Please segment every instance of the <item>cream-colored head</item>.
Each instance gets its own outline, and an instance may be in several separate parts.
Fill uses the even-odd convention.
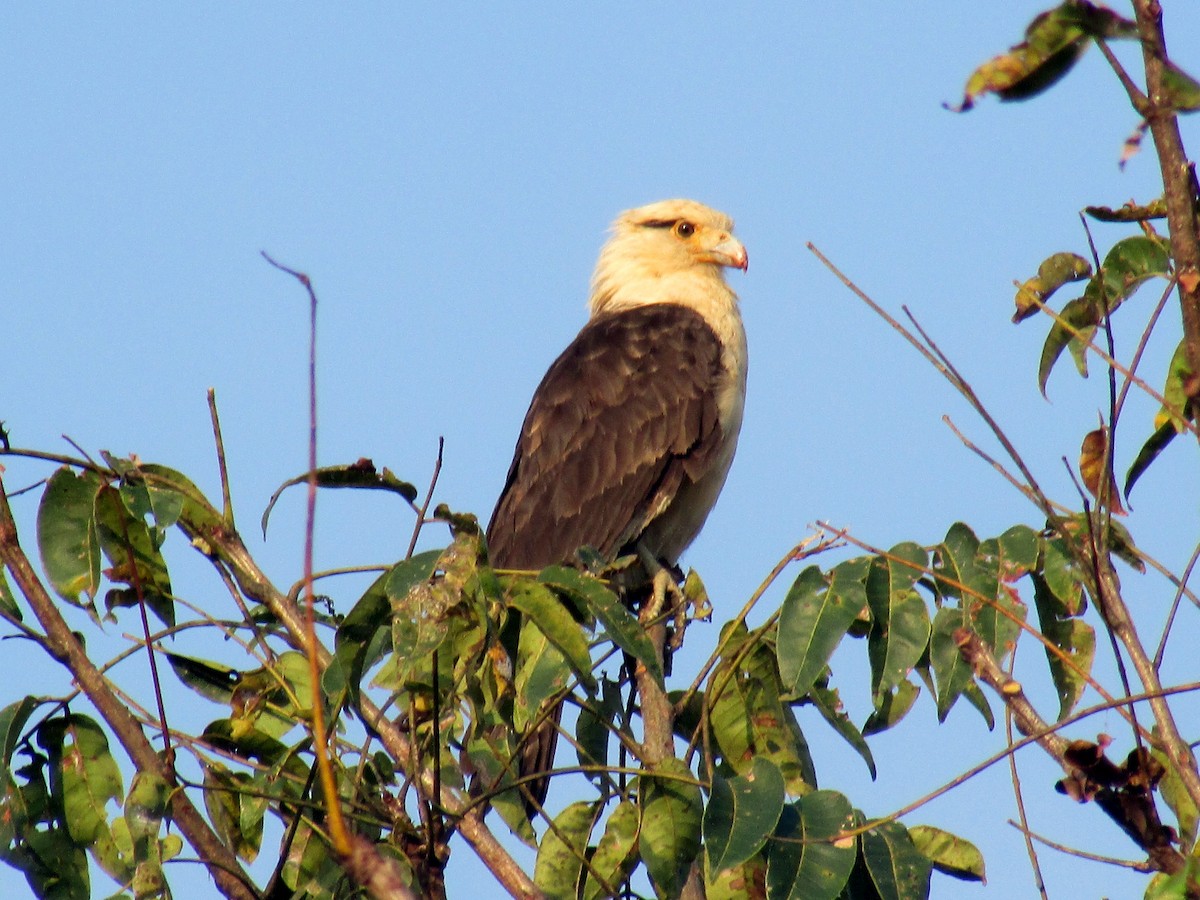
[[[692,200],[676,199],[657,202],[624,212],[613,223],[611,237],[602,250],[592,279],[589,306],[591,315],[655,303],[674,302],[690,306],[736,303],[736,297],[725,283],[723,269],[728,266],[746,270],[749,261],[745,248],[732,234],[733,222],[728,216]]]

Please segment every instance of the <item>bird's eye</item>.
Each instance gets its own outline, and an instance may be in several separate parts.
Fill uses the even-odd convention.
[[[685,239],[690,238],[695,232],[697,226],[685,220],[677,222],[674,229],[677,236]]]

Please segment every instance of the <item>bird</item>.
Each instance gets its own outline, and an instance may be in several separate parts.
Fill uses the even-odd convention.
[[[591,279],[588,321],[548,369],[534,393],[520,430],[511,464],[485,534],[490,564],[500,570],[534,570],[572,561],[582,547],[592,548],[605,563],[635,552],[650,575],[675,568],[679,557],[700,531],[725,482],[736,450],[743,414],[747,380],[747,342],[737,296],[724,279],[726,268],[748,270],[747,250],[735,236],[731,217],[693,200],[670,199],[627,210],[616,217]],[[561,703],[524,743],[519,762],[520,776],[541,775],[525,785],[539,805],[545,801],[557,738]]]

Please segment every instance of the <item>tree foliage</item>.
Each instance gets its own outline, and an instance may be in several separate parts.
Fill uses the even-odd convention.
[[[847,533],[824,528],[792,549],[737,616],[722,625],[718,647],[696,673],[670,672],[671,651],[684,641],[688,620],[711,613],[698,576],[660,597],[619,590],[629,559],[602,568],[584,551],[575,565],[530,572],[495,571],[474,517],[452,513],[370,460],[319,468],[285,481],[261,515],[263,530],[280,492],[292,486],[386,491],[414,509],[418,526],[449,524],[449,543],[383,566],[362,596],[314,596],[310,577],[289,591],[270,582],[241,541],[228,493],[217,504],[168,466],[104,455],[101,462],[3,446],[3,454],[51,463],[31,537],[19,533],[5,494],[0,497],[0,618],[70,673],[83,698],[9,697],[0,712],[0,856],[43,898],[91,897],[97,868],[132,897],[166,896],[168,862],[190,847],[227,897],[440,896],[450,836],[458,832],[512,895],[598,898],[648,890],[668,898],[924,898],[933,876],[984,881],[984,858],[966,838],[822,788],[797,711],[810,706],[875,777],[870,736],[897,726],[927,693],[939,723],[962,701],[991,729],[1001,714],[1021,732],[1006,752],[1036,743],[1063,767],[1059,792],[1097,805],[1142,853],[1150,897],[1200,897],[1196,860],[1200,773],[1152,654],[1138,636],[1117,574],[1147,571],[1114,472],[1120,416],[1129,390],[1147,390],[1161,407],[1124,474],[1124,500],[1177,435],[1195,435],[1200,365],[1200,247],[1197,186],[1178,134],[1177,116],[1200,108],[1200,85],[1168,59],[1157,4],[1135,0],[1131,18],[1081,0],[1070,0],[1034,19],[1021,42],[970,74],[960,112],[987,96],[1026,101],[1053,87],[1092,44],[1105,55],[1142,121],[1126,152],[1149,130],[1164,178],[1164,196],[1087,212],[1127,230],[1102,255],[1091,246],[1051,253],[1017,289],[1015,322],[1041,322],[1047,335],[1034,371],[1043,395],[1066,350],[1083,376],[1098,365],[1109,378],[1105,421],[1082,439],[1076,499],[1051,499],[955,367],[926,335],[888,318],[976,409],[1009,458],[993,462],[1032,503],[1036,519],[988,536],[955,521],[940,540],[876,548]],[[561,725],[576,761],[559,756],[551,790],[569,778],[575,799],[553,816],[530,808],[516,765],[525,741],[565,697],[578,712]],[[63,616],[63,607],[82,608],[94,624],[140,619],[149,676],[143,696],[121,694]],[[180,535],[222,578],[234,615],[203,613],[170,571]],[[1178,348],[1157,390],[1135,373],[1142,348],[1172,296],[1181,306]],[[170,677],[212,704],[212,720],[195,735],[176,731],[156,691]],[[844,710],[834,658],[837,653],[863,653],[870,672],[868,720],[857,725]],[[1020,642],[1038,646],[1058,708],[1040,711],[1011,672]],[[242,647],[244,666],[172,651],[170,636],[186,629]],[[1113,711],[1129,728],[1120,738],[1070,738],[1066,729],[1100,709]],[[497,824],[538,849],[533,871],[522,871],[494,833]],[[1108,49],[1110,41],[1138,41],[1145,59],[1141,86]],[[1119,687],[1099,683],[1092,666],[1103,646],[1122,662]],[[270,884],[255,884],[243,867],[265,852],[276,862]],[[1126,328],[1142,335],[1131,360],[1115,358],[1113,335]],[[769,585],[791,579],[779,610],[757,609]],[[267,817],[283,823],[282,844],[263,847]],[[1199,605],[1183,579],[1167,573],[1170,592]],[[854,555],[831,563],[828,551],[849,545]]]

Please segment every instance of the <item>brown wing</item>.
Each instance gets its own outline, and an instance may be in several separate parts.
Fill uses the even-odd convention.
[[[714,332],[695,311],[672,304],[655,304],[601,316],[589,322],[551,366],[536,391],[524,421],[508,476],[486,534],[493,565],[503,568],[537,568],[569,560],[579,547],[588,544],[610,560],[635,539],[686,481],[695,481],[707,470],[722,441],[715,394],[721,375],[721,346]]]

